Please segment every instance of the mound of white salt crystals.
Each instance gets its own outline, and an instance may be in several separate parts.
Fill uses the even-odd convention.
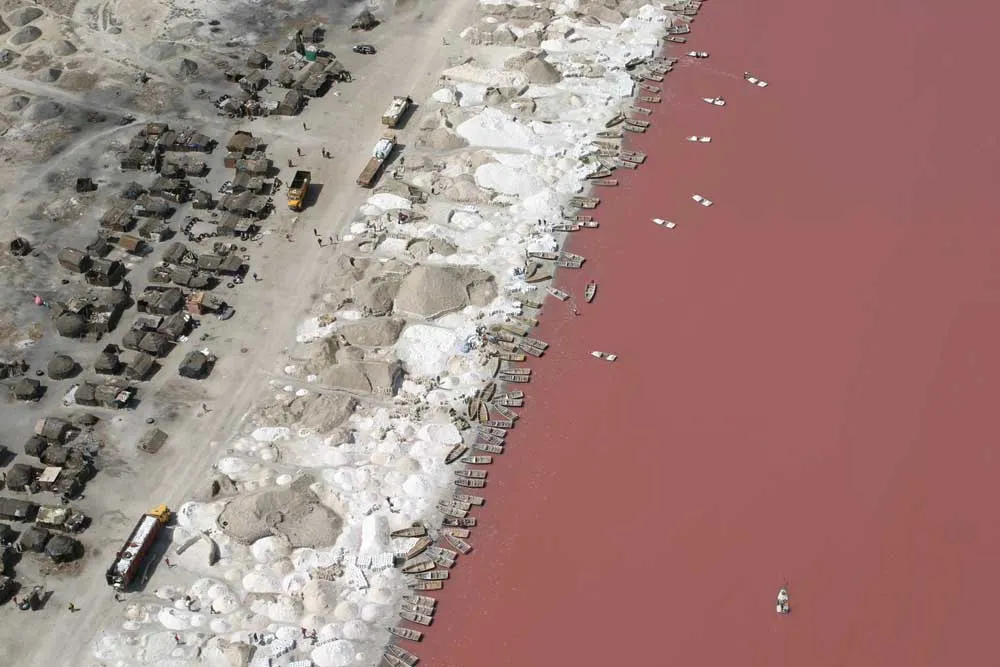
[[[538,141],[529,126],[515,122],[512,117],[502,111],[492,108],[486,108],[480,113],[457,126],[456,130],[457,134],[468,141],[470,145],[502,149],[530,151],[536,147]]]
[[[527,168],[531,163],[530,156],[515,156],[520,159],[510,164],[490,163],[482,165],[476,169],[474,176],[477,183],[480,187],[504,194],[523,196],[529,196],[542,189],[543,184],[533,171]]]
[[[411,210],[412,204],[410,200],[401,196],[390,193],[379,193],[374,195],[367,200],[367,204],[383,211],[398,210],[396,209]]]
[[[256,540],[251,546],[251,552],[254,558],[258,563],[265,564],[269,564],[288,557],[291,550],[289,545],[286,539],[276,536],[270,536]]]
[[[436,376],[446,367],[449,357],[459,352],[459,339],[451,330],[427,324],[414,324],[405,329],[397,342],[396,353],[410,376]]]
[[[334,640],[317,646],[313,651],[310,656],[317,667],[346,667],[354,663],[357,652],[353,643],[346,640]]]
[[[454,91],[447,88],[441,88],[434,92],[432,96],[432,99],[443,104],[454,104],[456,100]]]

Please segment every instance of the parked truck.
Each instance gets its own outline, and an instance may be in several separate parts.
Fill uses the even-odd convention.
[[[383,136],[376,144],[371,157],[359,176],[357,180],[357,184],[362,187],[368,188],[372,187],[377,180],[380,173],[385,163],[391,154],[396,144],[396,139],[395,134],[391,132],[387,132]]]
[[[387,109],[382,116],[382,124],[394,129],[406,113],[412,103],[412,99],[408,97],[395,96]]]
[[[302,170],[298,170],[295,174],[288,188],[287,195],[289,209],[296,211],[302,211],[311,181],[311,172]]]
[[[160,505],[142,516],[137,523],[106,573],[106,582],[117,591],[125,591],[133,582],[163,526],[169,522],[171,514],[166,505]]]

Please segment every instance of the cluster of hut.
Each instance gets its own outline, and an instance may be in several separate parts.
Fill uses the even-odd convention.
[[[301,29],[290,35],[286,46],[280,51],[281,63],[278,71],[269,75],[268,71],[275,64],[264,52],[252,51],[244,61],[244,67],[232,69],[225,72],[226,79],[238,85],[239,91],[225,95],[215,102],[221,112],[232,117],[252,117],[270,115],[297,115],[310,98],[322,97],[329,89],[333,81],[350,81],[351,75],[336,58],[321,47],[325,34],[325,27],[316,26],[307,31]],[[264,100],[260,94],[272,83],[286,90],[280,100]]]

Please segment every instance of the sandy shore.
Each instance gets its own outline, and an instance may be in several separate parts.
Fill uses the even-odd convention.
[[[468,612],[442,615],[420,654],[435,665],[614,664],[696,664],[937,665],[950,660],[977,662],[987,647],[987,608],[997,592],[990,570],[1000,543],[988,513],[996,501],[991,408],[1000,358],[990,343],[1000,326],[992,296],[1000,235],[985,220],[994,208],[992,146],[998,135],[988,107],[956,103],[985,77],[990,43],[981,27],[990,23],[991,8],[953,16],[917,12],[900,1],[876,7],[843,35],[829,28],[842,22],[838,8],[783,5],[779,13],[741,3],[705,6],[686,48],[705,49],[712,57],[674,72],[667,82],[671,103],[654,113],[652,131],[638,142],[651,158],[599,211],[604,234],[573,237],[571,249],[594,259],[585,271],[558,277],[558,285],[577,291],[592,277],[600,282],[599,297],[576,318],[565,309],[548,308],[536,335],[560,342],[536,367],[525,414],[509,444],[519,459],[501,461],[478,547],[491,557],[466,560],[462,577],[442,596],[442,606]],[[789,618],[774,615],[773,594],[787,580],[794,608]],[[939,45],[940,56],[925,57],[929,34],[962,34],[961,43]],[[613,367],[587,358],[590,349],[609,349],[622,355]],[[749,69],[771,83],[766,90],[749,87],[740,74]],[[654,216],[678,221],[671,232],[649,223]],[[716,94],[728,100],[721,110],[698,101]],[[708,210],[690,201],[697,192],[716,201]],[[690,134],[713,136],[709,146],[684,142]]]

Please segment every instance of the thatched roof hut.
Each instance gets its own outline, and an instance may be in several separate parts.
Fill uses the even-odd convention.
[[[13,392],[15,399],[25,401],[30,401],[39,399],[42,395],[43,391],[43,386],[39,381],[32,378],[22,378],[13,386]]]
[[[380,22],[375,17],[369,10],[364,9],[352,23],[350,27],[351,30],[371,30],[378,26]]]
[[[70,378],[76,375],[81,369],[79,364],[68,355],[58,354],[49,362],[47,369],[47,373],[49,377],[55,380],[61,380]]]
[[[211,359],[203,353],[199,351],[190,351],[182,361],[179,368],[179,373],[181,376],[193,379],[200,379],[206,377],[210,371],[211,367]]]
[[[77,540],[67,535],[55,534],[46,544],[44,550],[45,554],[50,557],[53,561],[63,563],[75,560],[83,555],[83,549],[81,543]]]
[[[32,551],[38,553],[42,553],[51,537],[50,531],[37,525],[32,525],[25,530],[21,535],[18,542],[24,551]]]
[[[85,335],[87,328],[86,320],[79,314],[67,311],[60,314],[55,318],[55,326],[59,334],[64,337],[71,338],[79,338]]]

